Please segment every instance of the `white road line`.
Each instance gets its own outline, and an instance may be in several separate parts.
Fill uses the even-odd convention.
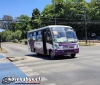
[[[27,73],[25,74],[29,77],[34,76],[36,76],[40,74],[36,72],[30,72],[32,73]]]
[[[30,68],[34,70],[35,69],[42,69],[55,67],[59,66],[66,65],[66,63],[53,63],[55,64],[51,63],[53,64],[47,64],[40,66],[42,65],[38,66],[40,65],[36,66]]]
[[[29,67],[25,66],[24,67],[20,67],[18,68],[22,70],[27,69],[31,69]]]
[[[26,65],[32,65],[41,64],[48,63],[48,61],[38,61],[36,62],[32,61],[34,62],[30,61],[29,63],[23,63]]]
[[[14,65],[19,67],[21,66],[24,66],[24,64],[16,64]]]
[[[24,73],[28,73],[28,72],[32,73],[34,71],[31,69],[26,69],[22,70]]]
[[[11,62],[15,65],[20,64],[22,63],[19,61],[15,62]]]
[[[49,84],[45,84],[48,85],[57,85],[55,83],[51,83]]]
[[[41,77],[41,81],[44,82],[42,81],[46,81],[49,80],[44,77]]]

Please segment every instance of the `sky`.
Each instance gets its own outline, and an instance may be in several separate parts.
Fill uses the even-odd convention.
[[[31,16],[32,14],[33,9],[38,8],[41,12],[47,4],[51,4],[51,0],[0,0],[0,18],[2,18],[2,16],[6,14],[6,15],[10,15],[14,17],[17,17],[21,15],[21,14],[25,14],[26,15]]]
[[[31,17],[32,15],[32,13],[33,9],[38,8],[40,12],[42,11],[47,4],[51,4],[52,2],[51,1],[53,0],[0,0],[0,19],[1,17],[2,19],[3,15],[10,15],[15,18],[16,17],[17,17],[23,14],[26,15],[27,15]],[[87,0],[88,3],[90,0]]]

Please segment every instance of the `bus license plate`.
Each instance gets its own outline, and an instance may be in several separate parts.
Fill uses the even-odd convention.
[[[71,55],[71,53],[67,53],[67,55]]]

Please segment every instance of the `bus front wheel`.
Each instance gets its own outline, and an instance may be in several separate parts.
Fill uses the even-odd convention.
[[[54,51],[50,51],[49,54],[52,59],[55,59],[56,57],[53,52]]]
[[[75,58],[76,54],[71,54],[71,57],[74,58]]]

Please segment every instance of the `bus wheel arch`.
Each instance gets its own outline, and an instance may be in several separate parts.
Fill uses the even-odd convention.
[[[53,59],[55,59],[56,58],[52,50],[50,48],[49,51],[49,56]]]

